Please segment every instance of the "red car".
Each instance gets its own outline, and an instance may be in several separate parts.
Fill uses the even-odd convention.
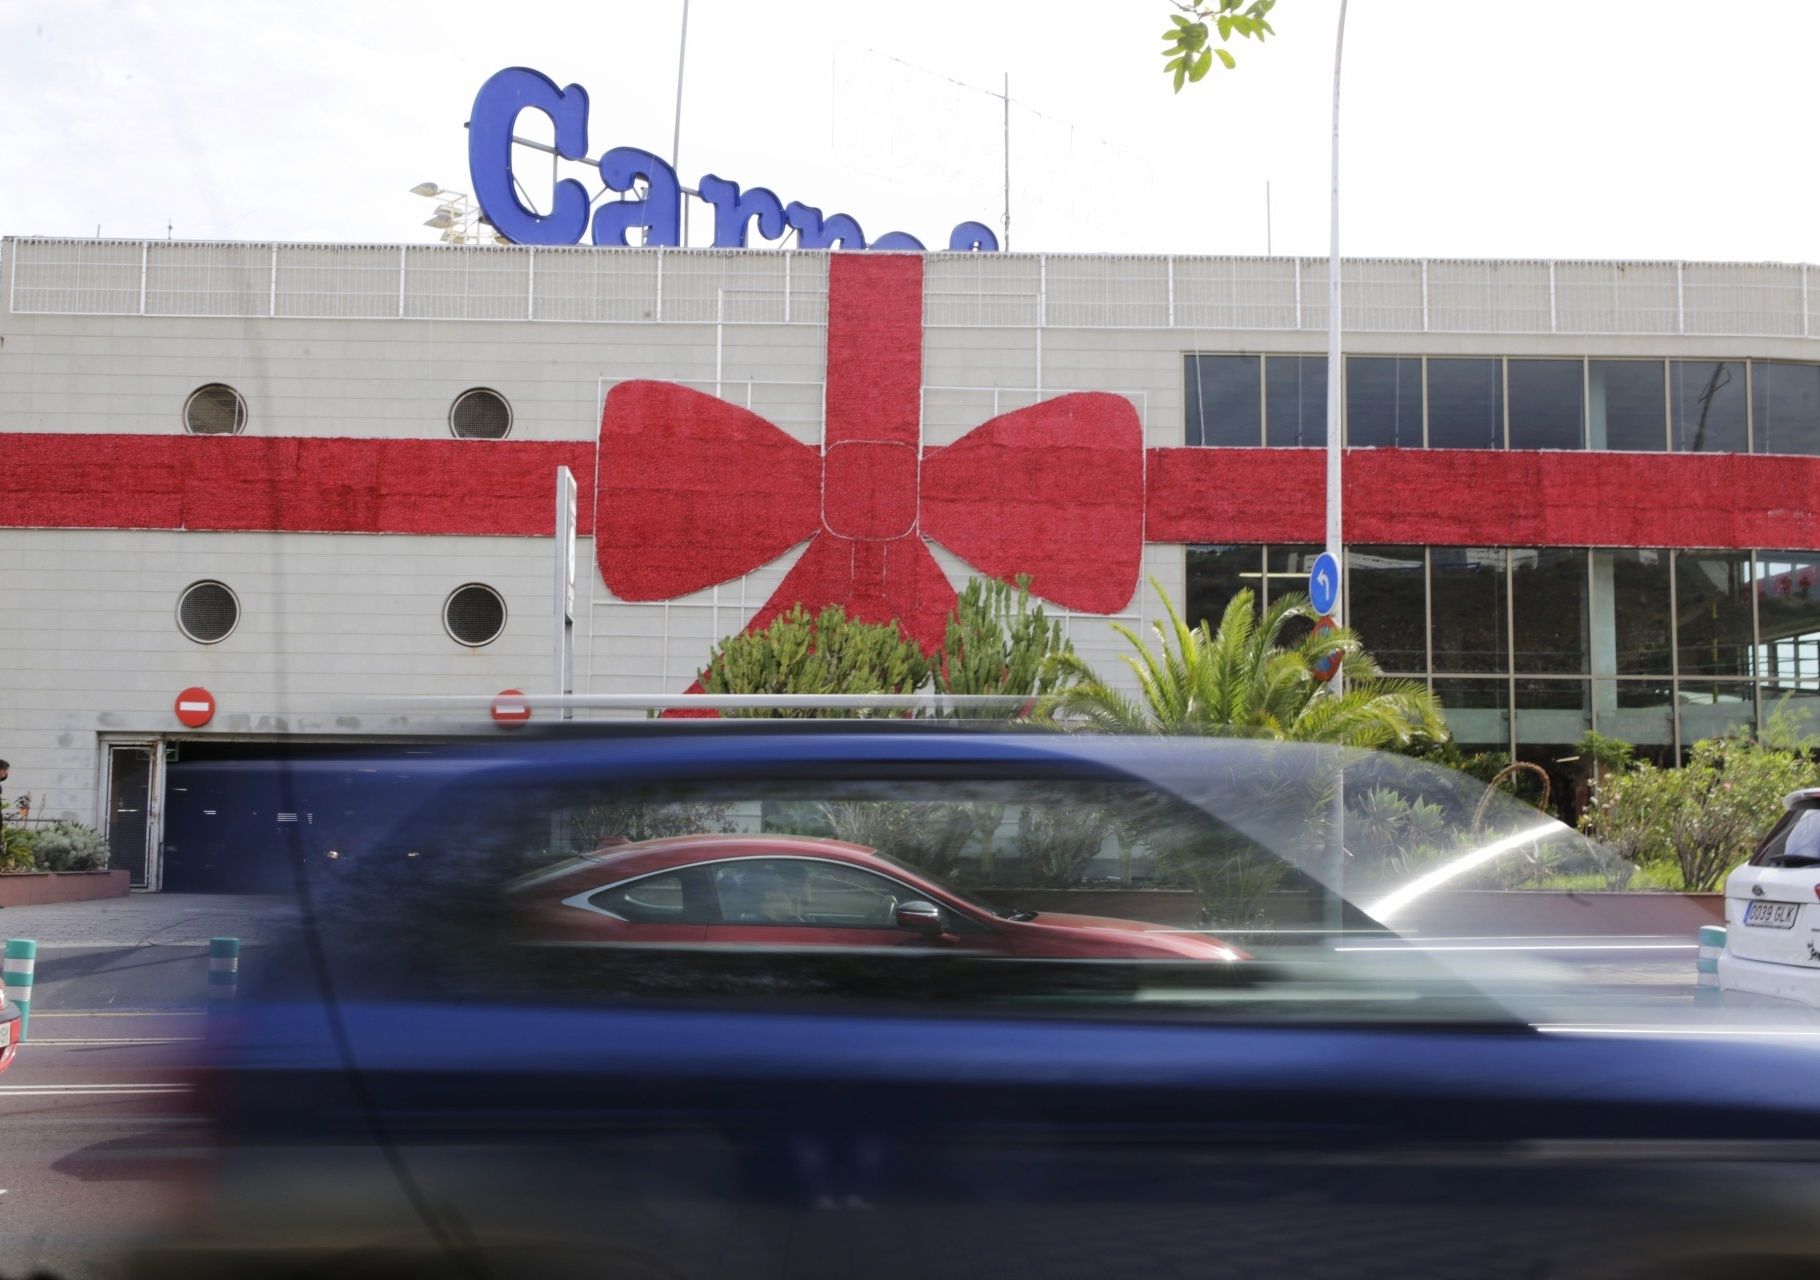
[[[672,837],[605,848],[520,881],[514,890],[527,909],[527,923],[540,940],[642,943],[884,947],[939,947],[1015,956],[1233,960],[1249,959],[1245,953],[1210,936],[1117,918],[1001,910],[980,903],[870,848],[834,840],[788,835],[715,834]]]

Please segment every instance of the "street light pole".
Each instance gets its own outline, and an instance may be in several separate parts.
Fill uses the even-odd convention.
[[[1344,585],[1342,396],[1343,392],[1341,259],[1340,254],[1340,200],[1339,196],[1341,69],[1347,0],[1341,0],[1336,30],[1333,82],[1332,113],[1326,424],[1326,492],[1325,551],[1333,557]],[[1345,868],[1344,832],[1345,802],[1343,760],[1336,762],[1327,855],[1328,865],[1326,926],[1336,943],[1342,933]],[[1346,677],[1342,665],[1329,680],[1329,696],[1338,697],[1344,694]],[[1344,591],[1336,587],[1332,616],[1340,623]]]

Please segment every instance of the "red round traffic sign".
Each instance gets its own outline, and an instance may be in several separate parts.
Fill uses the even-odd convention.
[[[190,728],[201,728],[212,719],[216,709],[215,699],[207,689],[200,687],[188,687],[178,694],[174,706],[176,716],[183,725]]]
[[[531,718],[531,710],[522,691],[515,689],[506,689],[496,696],[491,706],[491,716],[497,722],[503,725],[513,725],[525,723]]]
[[[1340,669],[1342,654],[1337,649],[1317,659],[1312,665],[1311,673],[1317,681],[1324,683],[1330,680]],[[1311,641],[1318,641],[1323,637],[1337,630],[1337,625],[1331,615],[1323,615],[1316,621],[1311,636]]]

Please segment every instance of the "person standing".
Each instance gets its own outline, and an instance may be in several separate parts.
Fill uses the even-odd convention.
[[[4,848],[4,829],[5,813],[3,793],[3,788],[0,788],[0,849]],[[4,760],[0,760],[0,783],[4,782],[9,774],[9,764]]]

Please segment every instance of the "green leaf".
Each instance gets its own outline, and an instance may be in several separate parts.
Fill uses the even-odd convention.
[[[1173,23],[1179,28],[1188,28],[1191,24],[1188,18],[1181,15],[1178,14],[1174,15],[1170,15]]]
[[[1230,52],[1223,48],[1213,50],[1219,57],[1221,61],[1228,70],[1233,69],[1236,64],[1236,60]]]
[[[1174,92],[1180,93],[1184,83],[1186,72],[1184,66],[1178,65],[1174,72]]]
[[[1212,49],[1202,52],[1200,58],[1196,60],[1189,72],[1189,77],[1192,82],[1199,82],[1207,73],[1211,66],[1212,58]]]
[[[1167,63],[1164,69],[1166,73],[1174,70],[1184,65],[1187,60],[1185,56],[1181,56]]]

